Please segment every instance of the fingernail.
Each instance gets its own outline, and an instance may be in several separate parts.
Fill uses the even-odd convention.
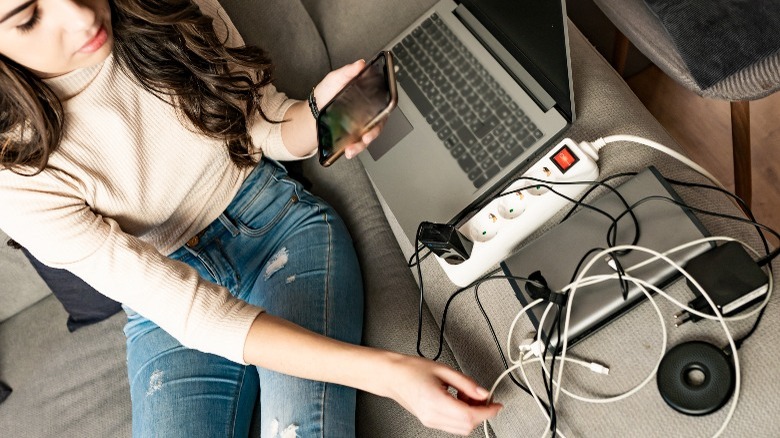
[[[345,153],[345,155],[347,159],[351,159],[353,156],[353,154],[351,150],[346,150]]]
[[[365,60],[365,59],[362,58],[358,60],[353,64],[357,64],[362,62],[363,63],[367,62]]]
[[[489,391],[484,388],[480,387],[477,387],[476,389],[476,393],[481,397],[485,398],[489,395]]]

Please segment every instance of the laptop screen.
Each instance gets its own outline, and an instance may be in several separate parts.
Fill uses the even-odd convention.
[[[461,0],[462,4],[480,21],[555,100],[559,109],[563,111],[568,120],[573,120],[569,74],[566,34],[563,2],[554,0]]]

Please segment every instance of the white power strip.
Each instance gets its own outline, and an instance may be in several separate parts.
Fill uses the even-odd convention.
[[[497,264],[509,256],[518,244],[547,221],[562,208],[572,205],[571,202],[539,185],[544,184],[554,188],[554,190],[570,198],[577,198],[592,184],[555,184],[562,182],[592,181],[598,178],[599,170],[593,157],[581,149],[573,140],[565,138],[502,193],[507,193],[527,187],[519,192],[497,197],[460,227],[459,231],[473,242],[471,257],[460,264],[452,264],[440,257],[435,256],[452,282],[461,287],[466,286],[484,274]],[[548,182],[544,183],[527,179],[529,177]]]

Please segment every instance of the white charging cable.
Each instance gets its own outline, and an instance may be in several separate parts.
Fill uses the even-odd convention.
[[[569,292],[564,327],[562,357],[564,359],[559,368],[556,391],[554,401],[558,396],[560,390],[568,344],[568,331],[571,313],[571,304],[578,287],[586,282],[585,274],[590,270],[595,263],[606,255],[617,251],[634,250],[648,253],[659,259],[668,263],[683,274],[699,291],[708,303],[727,336],[733,356],[735,372],[735,384],[734,399],[723,423],[713,437],[717,437],[721,435],[732,417],[738,403],[741,381],[739,360],[734,340],[721,314],[707,292],[702,289],[689,273],[665,255],[650,249],[633,245],[619,245],[600,252],[589,261],[573,283],[562,289]],[[666,253],[672,253],[679,249],[676,248]],[[669,298],[667,294],[661,293],[662,296]],[[663,292],[659,289],[652,288],[658,292]],[[744,246],[750,247],[743,243]],[[686,310],[690,310],[685,306]]]
[[[676,151],[660,143],[635,135],[615,135],[599,138],[591,142],[584,141],[579,143],[579,147],[592,158],[597,161],[599,152],[606,144],[618,142],[632,142],[641,144],[664,153],[681,162],[709,179],[716,185],[722,189],[727,190],[723,185],[716,177],[699,165],[687,157]]]
[[[719,321],[728,339],[734,356],[735,370],[735,392],[734,399],[724,421],[714,437],[719,436],[725,429],[732,417],[738,403],[740,384],[739,360],[734,340],[725,322],[744,319],[758,312],[769,302],[773,289],[773,274],[771,269],[765,268],[768,275],[768,290],[764,301],[749,314],[724,319],[707,293],[682,267],[666,256],[703,243],[717,241],[736,241],[758,256],[758,252],[747,244],[729,237],[710,237],[684,244],[663,253],[646,248],[632,245],[616,246],[603,251],[591,259],[574,282],[563,289],[569,291],[566,316],[563,332],[563,347],[561,356],[552,359],[561,361],[557,380],[553,380],[556,390],[552,401],[557,400],[560,392],[578,400],[593,403],[607,403],[624,399],[640,390],[655,374],[662,360],[659,359],[649,376],[632,389],[618,396],[597,399],[580,396],[567,390],[561,385],[564,363],[577,361],[566,356],[570,318],[571,301],[577,288],[619,278],[634,282],[650,300],[659,316],[663,332],[663,339],[662,359],[666,348],[667,336],[663,317],[653,297],[646,291],[647,287],[689,312],[705,318]],[[714,312],[714,316],[699,312],[681,303],[655,286],[641,279],[631,277],[628,272],[659,260],[669,264],[683,274],[708,302]],[[624,275],[613,274],[586,277],[585,275],[597,260],[609,253],[624,250],[636,250],[651,254],[651,258],[624,270]],[[548,419],[548,425],[545,431],[550,428],[550,418],[527,379],[522,366],[524,360],[520,358],[513,367],[501,374],[494,384],[488,399],[490,400],[499,382],[514,369],[520,368],[524,379],[538,405]],[[511,344],[512,334],[519,317],[541,301],[537,300],[522,309],[515,318],[510,328],[508,343],[511,361]],[[600,372],[603,365],[591,363],[587,365],[592,371]],[[548,378],[549,372],[538,352],[536,356]],[[549,304],[538,325],[542,327],[551,306]],[[527,350],[535,352],[532,347]],[[486,421],[484,427],[487,432]],[[581,365],[587,362],[581,361]]]

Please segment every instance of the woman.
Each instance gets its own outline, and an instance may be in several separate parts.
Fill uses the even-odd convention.
[[[486,392],[465,376],[432,361],[359,346],[362,318],[362,295],[359,269],[347,231],[331,208],[305,191],[275,161],[311,157],[316,145],[314,118],[307,103],[286,98],[271,85],[271,65],[260,49],[242,46],[234,29],[205,15],[191,1],[91,0],[6,0],[0,3],[0,158],[0,228],[46,264],[70,270],[104,294],[122,303],[128,315],[126,334],[134,436],[245,436],[259,391],[263,437],[287,430],[302,436],[354,436],[355,388],[395,399],[428,426],[464,435],[498,412],[500,405],[484,406]],[[326,102],[365,65],[360,61],[330,73],[313,89],[313,102]],[[348,159],[361,151],[379,132],[373,131],[347,149]],[[204,10],[218,11],[216,0],[202,0]],[[457,388],[460,401],[448,395],[447,386]]]

